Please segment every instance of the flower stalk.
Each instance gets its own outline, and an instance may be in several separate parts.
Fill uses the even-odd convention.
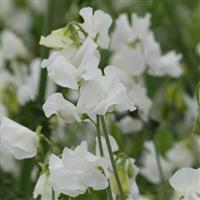
[[[100,126],[100,117],[101,116],[97,115],[97,125],[96,123],[97,134],[99,149],[101,157],[105,156],[104,155],[102,143],[101,137]],[[108,184],[109,184],[107,189],[106,189],[108,200],[113,200],[113,199],[110,183],[108,179]]]
[[[116,162],[115,162],[111,146],[108,133],[105,121],[104,116],[100,116],[102,126],[105,139],[109,154],[110,159],[112,166],[113,170],[117,185],[118,185],[118,187],[121,197],[122,200],[125,200],[126,199],[125,196],[121,183],[117,170]]]

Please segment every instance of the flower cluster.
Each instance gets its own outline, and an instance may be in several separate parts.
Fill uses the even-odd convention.
[[[2,61],[1,72],[5,78],[4,83],[0,85],[1,89],[7,91],[11,90],[16,96],[15,102],[0,103],[4,117],[1,117],[0,136],[2,147],[0,151],[0,157],[12,165],[15,160],[29,159],[35,157],[41,171],[32,179],[37,180],[33,193],[33,199],[50,200],[56,200],[74,198],[96,190],[105,190],[108,200],[149,200],[153,198],[148,193],[142,196],[137,180],[137,176],[144,177],[148,184],[158,186],[162,184],[164,190],[166,179],[175,190],[178,199],[196,200],[200,199],[200,169],[193,169],[188,167],[193,166],[200,150],[200,136],[194,136],[193,141],[183,139],[172,145],[164,153],[159,154],[155,136],[157,129],[150,126],[151,121],[150,110],[153,103],[148,94],[146,83],[146,76],[160,77],[167,76],[174,78],[180,77],[183,72],[180,62],[183,56],[172,50],[163,55],[161,48],[150,28],[151,24],[151,16],[148,12],[143,18],[132,12],[130,21],[127,14],[119,14],[111,34],[112,17],[101,10],[93,11],[92,7],[84,7],[78,13],[84,22],[74,21],[70,22],[64,27],[52,31],[46,36],[41,36],[39,44],[50,49],[49,57],[42,59],[36,58],[28,65],[26,61],[31,57],[20,37],[20,29],[17,36],[11,30],[4,30],[0,36],[1,43],[0,52],[5,54]],[[39,126],[33,131],[5,116],[9,116],[6,111],[15,110],[3,105],[8,103],[10,107],[25,106],[32,101],[42,107],[46,121],[44,125],[56,132],[52,137],[48,138],[46,133],[42,133],[43,129]],[[119,136],[112,133],[112,123],[119,115],[119,121],[118,125],[124,133],[139,132],[145,126],[149,129],[151,141],[144,141],[140,159],[136,159],[122,152],[120,147]],[[58,144],[54,137],[59,137],[59,130],[54,127],[55,123],[61,129],[66,125],[68,129],[75,124],[83,125],[92,133],[86,143],[87,138],[81,139],[77,146],[67,145],[62,141],[64,145]],[[191,125],[197,114],[196,100],[184,94],[184,101],[187,108],[184,123]],[[44,103],[37,99],[41,80],[40,71],[48,73],[45,97]],[[36,1],[30,1],[31,8],[41,14],[46,7],[45,2],[40,9]],[[104,50],[110,50],[107,66],[102,66],[103,54]],[[90,150],[89,140],[95,147],[95,152]],[[2,163],[1,167],[9,172],[10,168]],[[11,7],[8,6],[8,15],[12,16]],[[5,66],[12,66],[10,72]],[[26,27],[22,27],[22,32],[26,31]],[[169,179],[173,172],[179,170]],[[197,50],[198,54],[200,49],[198,44]],[[61,133],[66,135],[66,130]],[[43,154],[47,149],[48,153]],[[97,133],[96,138],[93,133]],[[188,147],[192,144],[193,148]]]

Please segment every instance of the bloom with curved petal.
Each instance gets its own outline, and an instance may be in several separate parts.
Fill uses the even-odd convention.
[[[166,152],[166,156],[169,161],[174,167],[175,168],[187,167],[192,166],[192,165],[194,162],[194,157],[192,153],[184,141],[183,141],[175,144],[171,149]]]
[[[171,51],[169,52],[159,58],[155,66],[150,67],[149,72],[151,75],[158,76],[162,76],[167,75],[173,77],[178,77],[182,74],[182,70],[180,65],[180,61],[182,57],[181,54],[177,54],[173,51]]]
[[[69,149],[70,148],[65,148],[62,155],[62,159],[61,159],[54,155],[51,155],[49,163],[50,177],[50,182],[53,188],[56,193],[62,193],[70,196],[75,197],[86,192],[86,191],[90,187],[96,190],[101,190],[107,188],[108,185],[107,178],[102,172],[99,168],[103,169],[106,168],[106,164],[103,158],[98,157],[88,152],[87,147],[87,142],[83,142],[73,150]]]
[[[42,200],[52,200],[52,188],[50,184],[48,175],[46,174],[42,174],[38,179],[33,192],[33,198],[35,198],[35,199],[40,195]],[[56,197],[59,195],[56,195],[55,200],[59,199]]]
[[[24,76],[22,76],[21,72],[19,75],[19,81],[17,81],[17,93],[19,100],[20,104],[24,105],[27,102],[36,98],[38,90],[38,86],[40,78],[40,68],[41,60],[38,58],[37,58],[33,60],[30,65],[30,73],[24,74]],[[55,90],[55,85],[48,77],[47,81],[46,96],[53,93]],[[24,80],[21,80],[22,77],[24,77]]]
[[[123,111],[128,110],[132,111],[136,109],[134,105],[128,96],[126,87],[119,81],[119,77],[112,76],[108,75],[110,74],[110,70],[107,69],[111,67],[112,66],[107,66],[104,71],[105,75],[98,78],[97,79],[88,81],[81,85],[80,90],[80,97],[77,105],[78,107],[82,112],[82,113],[86,113],[90,116],[93,116],[97,114],[101,115],[105,115],[107,112],[111,112],[115,110],[119,111]],[[109,74],[106,73],[109,72]]]
[[[96,50],[97,46],[92,40],[88,38],[84,42],[81,47],[77,50],[71,49],[66,50],[61,53],[59,52],[54,52],[54,53],[50,55],[49,59],[45,59],[42,63],[42,67],[47,67],[49,77],[57,84],[63,87],[66,87],[72,89],[78,89],[78,85],[80,81],[85,80],[89,80],[94,79],[100,75],[101,73],[100,69],[98,69],[99,59],[97,56],[97,52]]]
[[[21,39],[16,35],[12,32],[8,30],[4,30],[1,34],[0,38],[1,40],[2,46],[2,50],[4,58],[5,59],[12,60],[18,58],[16,57],[20,57],[24,58],[28,56],[28,52],[23,43]]]
[[[109,45],[109,37],[108,32],[110,27],[112,23],[112,18],[106,13],[100,10],[98,10],[93,13],[93,9],[90,7],[85,7],[80,10],[79,14],[83,17],[84,23],[80,24],[80,25],[88,35],[90,38],[96,40],[98,45],[102,48],[107,49]]]
[[[132,28],[129,23],[128,16],[125,14],[120,14],[118,18],[117,18],[115,22],[116,24],[114,31],[112,32],[111,39],[111,48],[114,50],[119,50],[123,47],[127,45],[128,45],[128,43],[132,41],[134,34]]]
[[[128,93],[131,99],[138,108],[139,112],[140,115],[145,118],[147,116],[148,116],[152,103],[151,99],[147,96],[147,92],[145,87],[140,84],[136,83],[134,84],[132,84],[128,90]]]
[[[156,161],[156,154],[154,146],[152,142],[150,141],[144,143],[145,150],[142,155],[142,161],[141,174],[146,178],[152,183],[155,184],[159,184],[161,180],[160,178],[159,171]],[[173,168],[173,166],[168,162],[169,161],[161,156],[160,157],[161,164],[163,171],[164,175],[167,179],[169,177]]]
[[[50,96],[49,96],[43,106],[43,109],[45,113],[46,117],[48,117],[48,119],[51,115],[55,114],[64,120],[68,123],[71,123],[76,121],[79,122],[81,121],[77,107],[73,104],[65,99],[61,93],[55,93]]]
[[[143,53],[141,49],[139,48],[134,48],[124,47],[119,51],[114,54],[111,59],[111,64],[118,67],[125,73],[126,77],[129,77],[138,76],[145,72],[146,67],[146,63],[145,62]]]
[[[36,133],[25,127],[12,120],[7,118],[8,117],[2,117],[1,122],[1,145],[4,145],[7,151],[9,151],[15,158],[19,160],[29,158],[31,158],[35,156],[37,152],[37,140]]]
[[[171,178],[169,181],[171,186],[178,192],[183,195],[185,199],[197,200],[199,199],[200,191],[200,168],[198,169],[187,168],[183,168],[179,170],[171,177]]]

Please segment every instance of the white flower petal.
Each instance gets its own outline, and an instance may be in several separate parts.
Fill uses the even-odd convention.
[[[4,116],[1,120],[1,134],[2,138],[1,145],[5,145],[5,147],[15,158],[19,160],[29,158],[31,158],[35,156],[37,152],[37,140],[35,132],[34,132],[27,128],[5,117]]]
[[[95,190],[102,190],[107,188],[108,186],[108,182],[106,178],[100,171],[94,170],[90,169],[92,170],[87,171],[84,175],[81,180],[82,180],[83,183],[89,187],[93,188]]]
[[[38,179],[33,192],[33,197],[36,198],[40,195],[41,195],[42,200],[52,200],[52,187],[50,185],[48,176],[46,174],[42,174]],[[57,195],[56,198],[57,200]]]
[[[112,22],[112,18],[107,14],[100,10],[95,11],[93,15],[93,9],[89,7],[85,7],[87,8],[82,8],[79,13],[83,18],[84,19],[84,23],[82,24],[80,24],[84,30],[84,31],[88,33],[88,35],[91,39],[95,39],[97,36],[97,43],[100,47],[104,48],[108,48],[109,42],[109,38],[108,31],[110,27]]]
[[[66,61],[64,56],[60,55],[58,56],[57,56],[53,62],[52,64],[47,67],[49,77],[56,83],[61,86],[63,87],[67,87],[73,89],[78,89],[78,86],[75,75],[76,77],[77,70],[73,65],[67,62]]]
[[[170,182],[171,186],[178,192],[184,193],[186,194],[195,193],[199,193],[200,191],[200,169],[184,168],[183,168],[179,170],[171,177]]]
[[[69,123],[76,122],[74,121],[80,122],[81,120],[79,116],[79,114],[77,108],[70,102],[64,99],[64,98],[61,93],[55,93],[48,97],[48,98],[43,106],[43,109],[45,113],[46,117],[48,117],[48,119],[51,115],[55,114],[62,118],[64,120]]]

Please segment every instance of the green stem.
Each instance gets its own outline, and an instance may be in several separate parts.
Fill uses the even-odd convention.
[[[53,189],[52,190],[52,200],[55,200],[55,193]]]
[[[102,125],[103,131],[107,146],[110,158],[110,159],[112,166],[113,170],[117,185],[118,185],[118,188],[121,195],[121,199],[124,200],[125,200],[125,196],[124,193],[120,180],[117,170],[116,162],[115,162],[111,146],[109,136],[106,125],[105,121],[104,116],[100,116]]]
[[[100,126],[100,119],[98,114],[97,117],[97,124],[96,125],[97,133],[98,143],[101,157],[102,156],[104,156],[102,143],[101,139]]]
[[[165,191],[165,180],[163,171],[162,167],[159,153],[158,148],[155,137],[154,136],[153,142],[156,155],[156,160],[159,172],[161,183],[161,190],[162,196],[166,196]]]
[[[97,115],[97,122],[96,126],[97,132],[98,143],[101,157],[105,156],[104,155],[102,143],[101,137],[100,126],[100,117],[101,116]],[[107,195],[108,199],[109,200],[113,200],[113,199],[110,183],[108,179],[108,188],[106,190]]]
[[[19,181],[19,193],[24,195],[23,196],[23,197],[28,200],[30,199],[32,187],[33,187],[31,180],[31,174],[32,168],[35,163],[34,159],[26,159],[28,160],[23,160],[22,162],[20,174]]]
[[[48,1],[48,8],[46,12],[46,14],[44,22],[44,27],[43,34],[45,35],[49,33],[51,29],[53,21],[54,7],[55,1],[49,0]],[[47,82],[47,70],[41,68],[39,84],[38,93],[38,100],[42,103],[45,97],[45,94]],[[43,47],[41,47],[41,57],[44,58],[47,56],[48,56],[48,52],[49,52],[47,48]]]

